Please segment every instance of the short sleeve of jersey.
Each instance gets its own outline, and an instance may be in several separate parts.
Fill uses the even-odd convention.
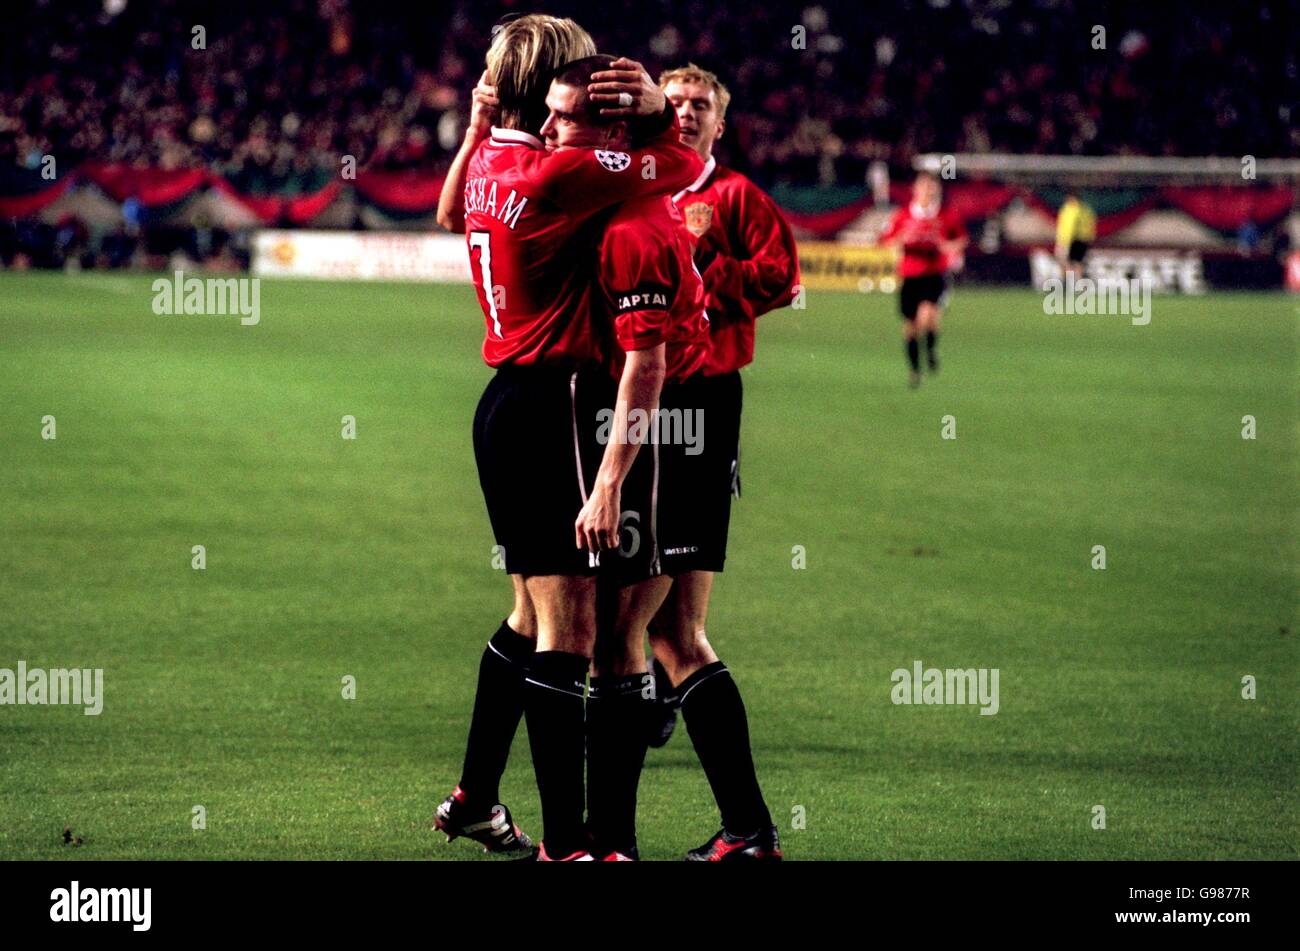
[[[607,295],[617,342],[624,351],[643,350],[665,342],[672,308],[679,282],[672,266],[672,248],[659,246],[630,228],[616,228],[608,232],[602,245],[601,264],[601,282]]]

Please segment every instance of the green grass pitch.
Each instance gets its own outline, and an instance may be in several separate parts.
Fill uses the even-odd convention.
[[[1297,305],[1279,294],[1156,298],[1149,327],[1118,317],[1046,317],[1034,292],[958,290],[947,320],[942,375],[908,390],[893,297],[810,292],[806,307],[761,318],[757,362],[745,372],[744,499],[734,507],[729,568],[716,587],[709,634],[745,694],[761,780],[791,859],[1297,858]],[[149,276],[0,275],[0,667],[103,667],[106,705],[98,718],[68,706],[0,706],[0,858],[482,859],[471,843],[446,844],[428,828],[431,811],[457,780],[480,649],[508,609],[508,579],[496,569],[472,456],[469,423],[488,372],[478,357],[482,322],[469,287],[263,282],[259,326],[220,316],[154,316]],[[648,757],[639,812],[643,856],[667,860],[704,841],[718,824],[705,780],[681,731]],[[892,670],[924,665],[1000,670],[1000,711],[891,703]],[[522,728],[502,790],[521,825],[536,833],[540,817]],[[192,545],[206,546],[207,570],[191,569]],[[343,415],[356,416],[357,439],[340,438]],[[1091,568],[1093,545],[1106,546],[1106,570]],[[941,439],[943,416],[956,417],[956,440]],[[41,439],[43,416],[55,416],[57,439]],[[1241,438],[1244,415],[1256,417],[1257,439]],[[1257,678],[1257,699],[1242,699],[1244,676]],[[206,829],[192,829],[193,807],[205,807]],[[356,678],[356,700],[341,697],[347,675]],[[1106,829],[1093,829],[1095,805],[1105,806]],[[67,825],[84,843],[63,845]]]

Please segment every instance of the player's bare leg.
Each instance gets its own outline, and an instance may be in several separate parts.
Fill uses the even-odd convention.
[[[917,336],[925,340],[928,370],[932,373],[937,373],[939,366],[937,354],[937,343],[942,315],[942,310],[937,303],[923,302],[919,306],[915,323]]]
[[[596,644],[591,673],[597,676],[625,676],[648,673],[644,647],[649,624],[665,602],[674,580],[670,577],[661,575],[636,584],[624,586],[611,598],[613,610],[607,626],[602,625]]]
[[[688,853],[688,860],[711,861],[781,858],[779,841],[754,771],[745,706],[728,669],[717,657],[707,639],[705,628],[714,573],[694,570],[675,577],[675,623],[651,633],[651,645],[678,690],[683,718],[721,813],[723,827],[705,845]]]
[[[507,619],[507,623],[511,629],[523,636],[535,641],[537,637],[537,622],[536,613],[522,576],[513,573],[510,577],[512,583],[514,598],[513,610]]]
[[[483,844],[485,850],[506,853],[532,851],[533,843],[515,824],[507,807],[499,801],[499,786],[523,710],[524,675],[533,656],[537,631],[536,614],[522,576],[515,574],[511,576],[514,598],[513,610],[488,643],[481,657],[473,711],[460,783],[435,811],[434,827],[444,833],[449,841],[462,836]]]
[[[524,681],[524,710],[543,815],[545,854],[556,861],[587,850],[583,823],[584,789],[584,684],[594,645],[596,632],[595,579],[587,576],[538,575],[523,579],[537,619],[537,646]]]
[[[537,625],[537,649],[539,653],[557,651],[579,654],[590,660],[595,640],[595,578],[586,576],[539,575],[525,577],[524,583]]]
[[[595,844],[593,851],[612,860],[637,857],[636,832],[636,806],[637,790],[647,748],[647,721],[655,705],[645,655],[646,630],[672,584],[671,578],[659,576],[631,585],[601,593],[601,616],[587,706],[587,767],[588,827]]]
[[[650,631],[650,642],[656,658],[663,666],[673,686],[681,683],[706,665],[716,663],[718,659],[707,639],[706,630],[708,608],[714,576],[714,572],[692,571],[677,576],[670,598],[665,601],[664,610]]]

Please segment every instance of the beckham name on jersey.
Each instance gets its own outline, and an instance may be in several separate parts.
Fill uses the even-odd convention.
[[[528,201],[527,196],[518,196],[515,190],[511,189],[502,203],[498,204],[498,182],[483,178],[468,178],[465,188],[465,214],[480,213],[496,218],[514,230]]]

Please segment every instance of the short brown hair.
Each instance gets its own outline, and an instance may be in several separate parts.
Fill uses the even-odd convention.
[[[503,127],[537,132],[546,118],[545,97],[551,77],[556,70],[567,63],[597,53],[594,42],[588,33],[573,20],[541,14],[529,14],[510,21],[496,31],[486,57],[486,64],[490,82],[495,85],[499,102],[499,121]]]
[[[616,118],[600,114],[602,104],[591,100],[587,92],[587,87],[594,72],[608,70],[617,57],[606,54],[597,54],[572,61],[556,71],[552,81],[557,84],[570,86],[581,90],[584,113],[593,124],[602,126],[612,124]]]
[[[664,90],[670,82],[693,83],[712,88],[719,118],[724,118],[731,98],[730,92],[715,74],[691,62],[684,66],[662,72],[658,80],[660,88]]]

